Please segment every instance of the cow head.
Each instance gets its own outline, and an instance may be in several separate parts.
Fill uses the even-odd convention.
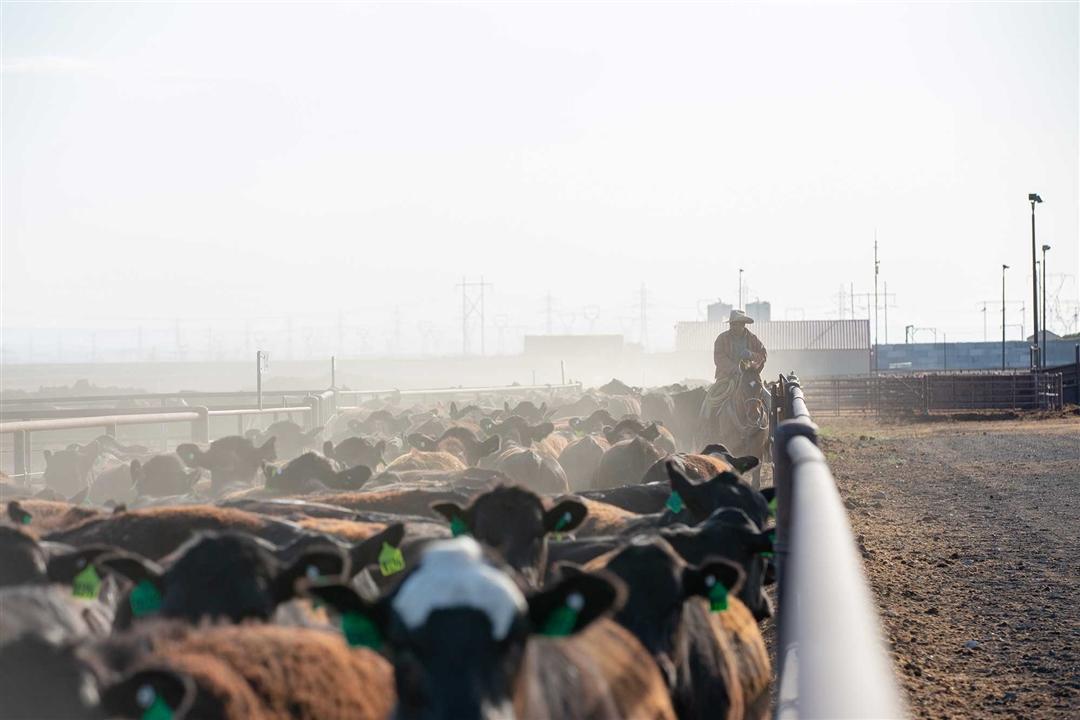
[[[528,636],[535,634],[561,636],[577,633],[620,603],[621,591],[614,579],[587,573],[563,581],[549,589],[528,595],[469,537],[461,537],[430,545],[418,565],[393,593],[373,603],[360,598],[351,587],[339,584],[308,584],[306,591],[340,613],[342,630],[349,642],[383,649],[394,665],[398,702],[396,718],[503,718],[513,716],[513,703]]]
[[[711,557],[719,555],[741,568],[745,580],[737,595],[758,621],[772,616],[772,608],[763,588],[766,583],[767,561],[773,550],[772,530],[762,532],[744,511],[732,508],[724,508],[716,511],[702,523],[694,527],[679,526],[663,529],[660,535],[689,563],[700,563]]]
[[[42,478],[46,486],[67,497],[72,495],[87,487],[91,471],[100,453],[100,446],[94,441],[79,449],[69,449],[52,452],[48,450],[43,451],[46,467]]]
[[[583,522],[587,514],[586,506],[575,498],[565,498],[547,507],[540,496],[523,487],[515,485],[501,485],[475,497],[465,509],[453,502],[436,503],[431,508],[447,519],[456,533],[467,533],[497,551],[506,562],[530,581],[539,584],[547,561],[547,536],[552,533],[571,532]]]
[[[697,565],[689,565],[661,538],[640,536],[613,554],[599,558],[596,563],[623,581],[627,588],[627,601],[615,615],[615,619],[634,634],[656,660],[671,688],[677,683],[676,666],[684,650],[689,630],[683,623],[683,607],[685,602],[693,597],[715,598],[718,605],[726,602],[727,595],[739,593],[743,583],[742,569],[724,559],[710,558]],[[565,576],[580,572],[576,567],[559,564],[560,573]]]

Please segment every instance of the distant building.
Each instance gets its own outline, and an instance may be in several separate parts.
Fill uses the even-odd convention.
[[[771,305],[767,300],[748,303],[746,307],[746,313],[756,322],[771,322]]]
[[[707,321],[711,323],[726,322],[728,321],[730,314],[733,309],[732,305],[719,300],[707,306]]]
[[[1045,337],[1047,341],[1052,340],[1057,340],[1062,339],[1059,335],[1051,331],[1047,330],[1045,333]],[[1034,335],[1027,337],[1027,343],[1034,343],[1036,338]],[[1041,344],[1042,341],[1042,336],[1043,334],[1041,330],[1038,339]]]

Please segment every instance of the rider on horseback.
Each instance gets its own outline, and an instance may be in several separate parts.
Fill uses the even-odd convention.
[[[728,401],[739,389],[739,383],[746,373],[753,377],[758,377],[766,361],[767,352],[760,340],[748,330],[747,325],[753,323],[753,319],[740,310],[732,310],[729,319],[729,329],[718,336],[714,344],[715,382],[709,389],[702,407],[701,416],[706,419],[715,418]],[[767,408],[768,397],[758,381],[753,394],[759,397]],[[745,408],[739,408],[736,417],[742,426],[751,421],[744,417]]]
[[[714,362],[716,366],[715,379],[719,381],[730,378],[738,373],[741,363],[746,363],[748,368],[760,373],[767,359],[767,353],[763,344],[746,326],[754,322],[752,318],[740,310],[732,310],[729,319],[729,329],[717,336],[714,345]]]

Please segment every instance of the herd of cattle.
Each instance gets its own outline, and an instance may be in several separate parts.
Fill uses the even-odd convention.
[[[768,711],[772,672],[758,623],[772,615],[764,587],[772,581],[772,489],[758,490],[740,476],[757,465],[757,458],[731,456],[720,439],[693,449],[697,408],[674,399],[692,392],[678,385],[646,392],[616,382],[570,397],[402,408],[387,399],[339,413],[325,427],[307,431],[290,422],[161,455],[107,438],[49,453],[41,483],[0,485],[7,511],[0,529],[0,716],[20,718],[342,718],[762,718]]]

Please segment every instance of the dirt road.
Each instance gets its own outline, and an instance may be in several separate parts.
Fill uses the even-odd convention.
[[[1080,717],[1080,417],[1035,420],[882,424],[875,421],[821,418],[822,444],[846,502],[854,531],[864,547],[864,559],[901,680],[915,717]]]

